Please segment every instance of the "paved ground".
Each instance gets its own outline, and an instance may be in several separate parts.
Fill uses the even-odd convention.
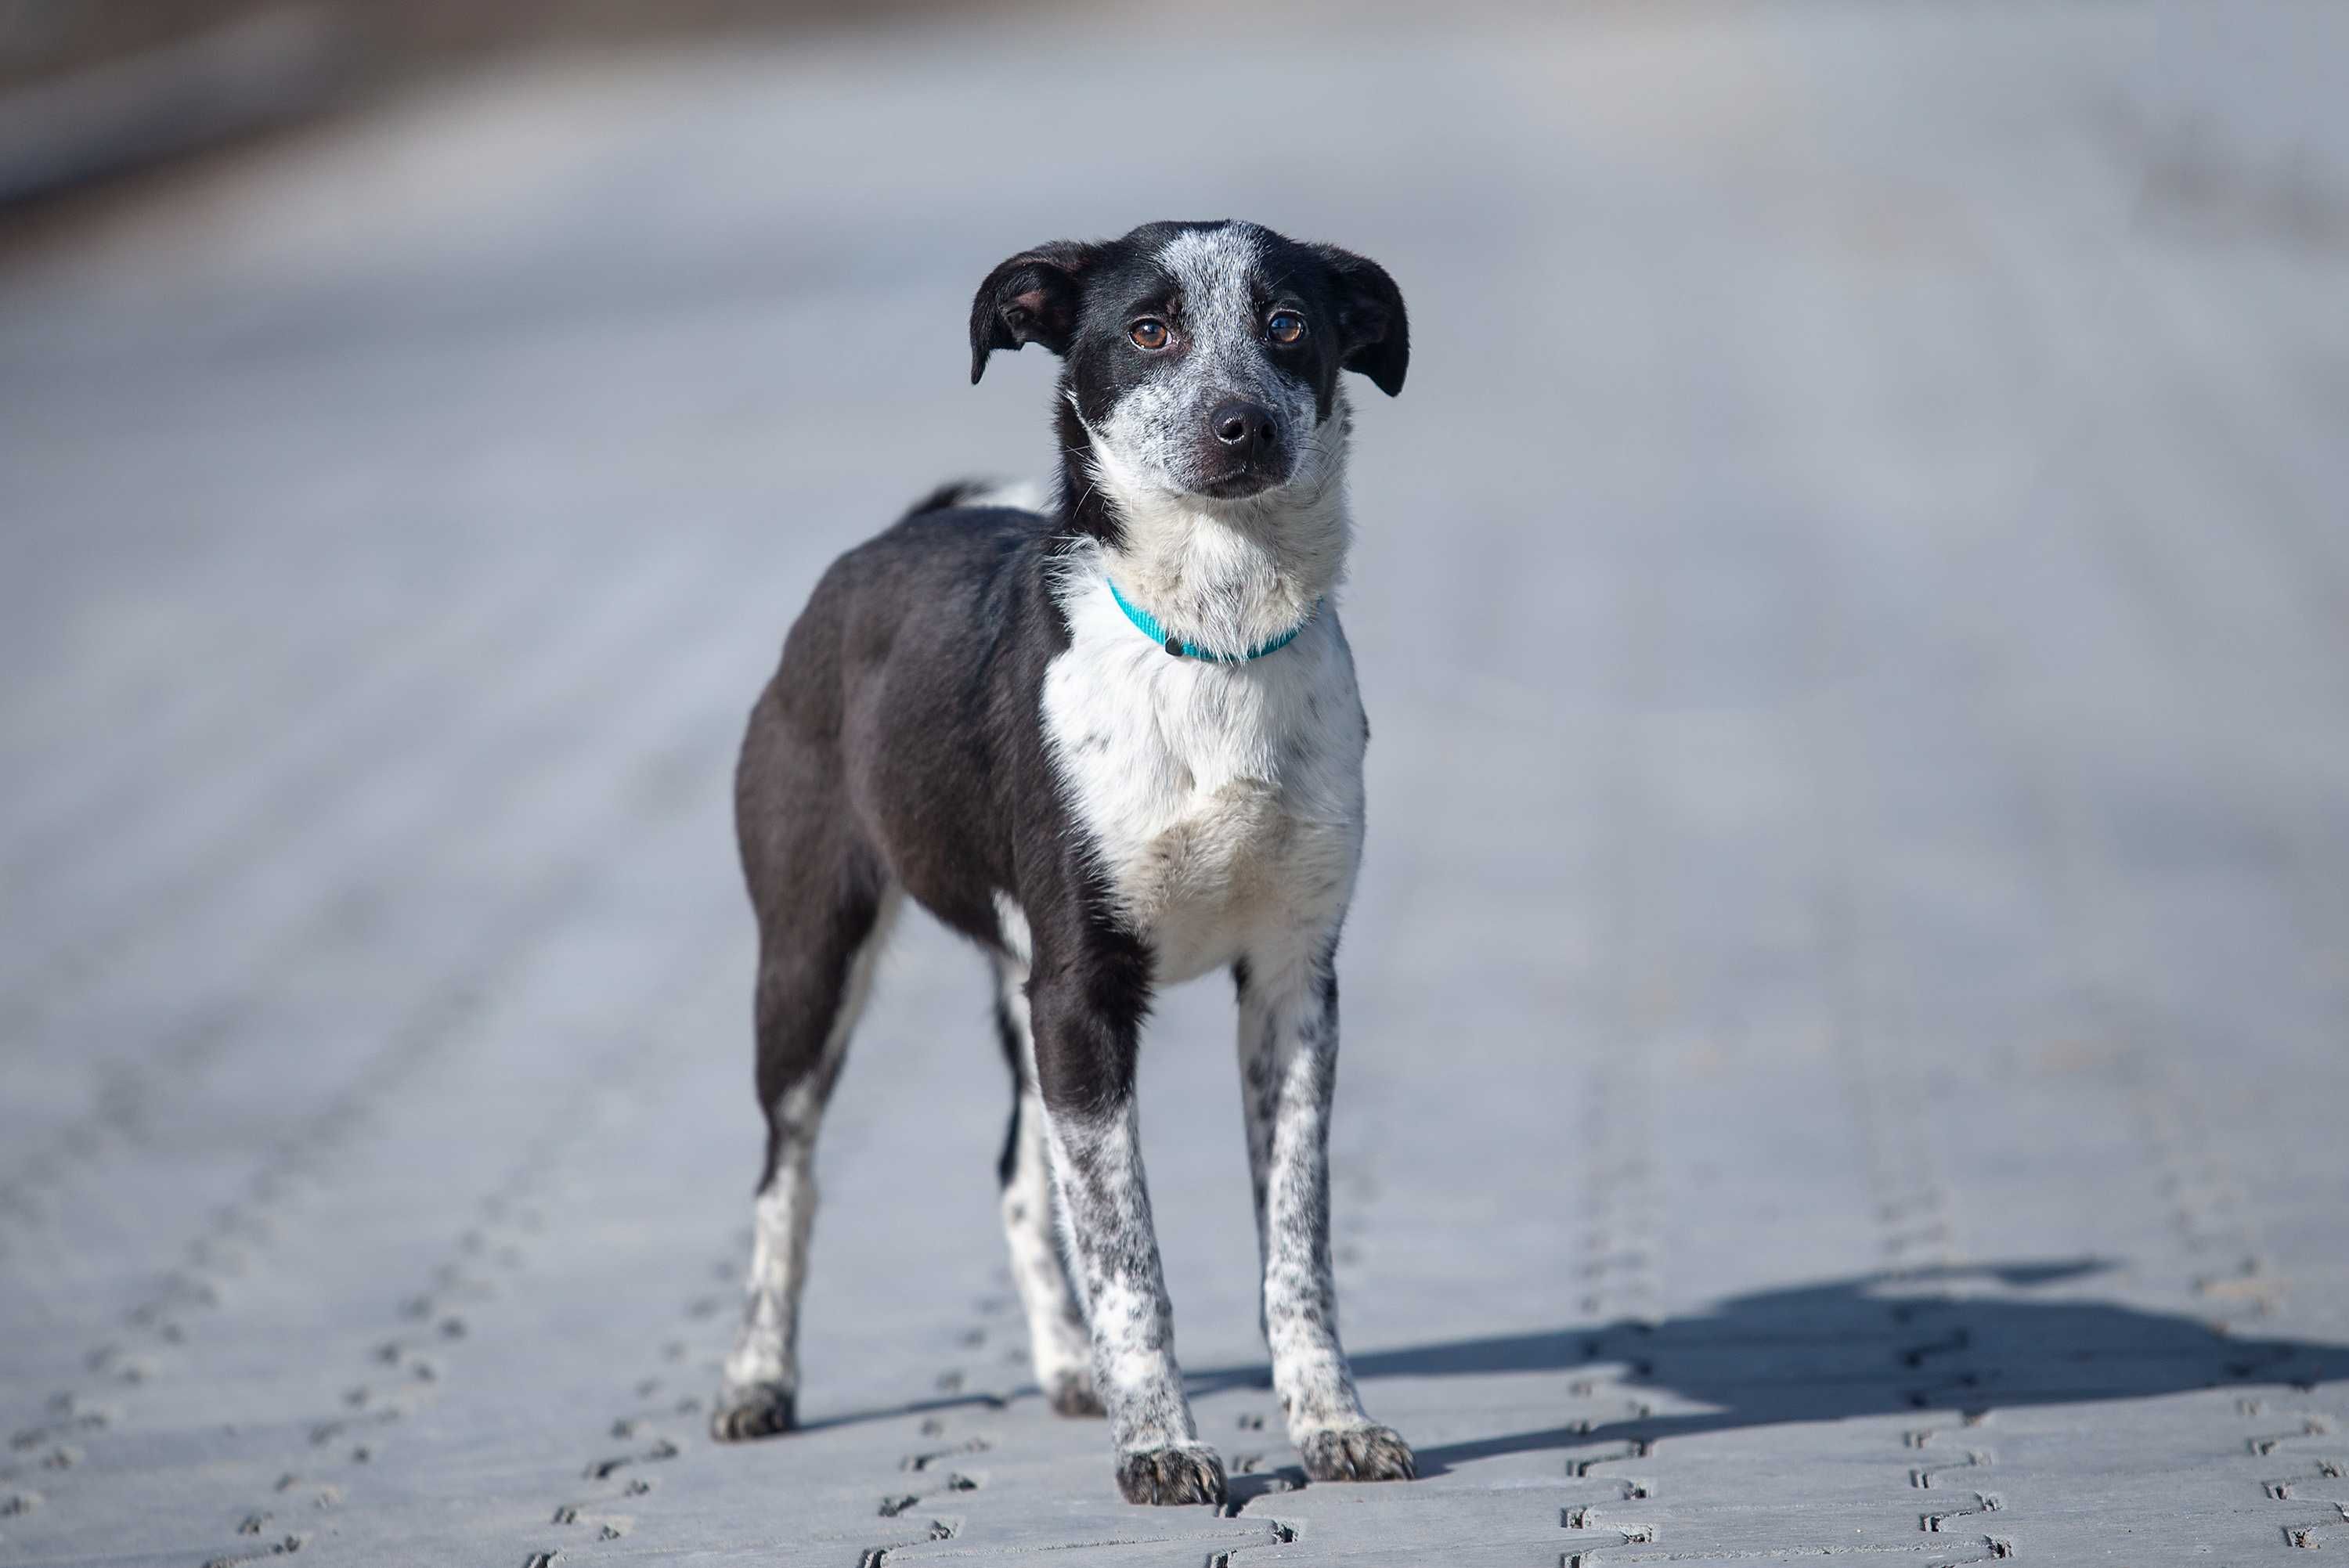
[[[1112,1563],[2240,1563],[2349,1547],[2349,103],[2337,90],[2349,12],[2308,7],[1790,6],[1608,11],[1555,26],[1197,22],[1111,36],[1044,21],[771,51],[547,66],[449,88],[43,231],[0,270],[1,887],[0,1397],[0,1563],[204,1563],[297,1548],[327,1563],[1040,1561]],[[938,476],[1040,469],[1048,366],[1030,354],[964,385],[968,291],[1000,254],[1045,237],[1228,210],[1371,252],[1404,281],[1417,351],[1408,394],[1362,409],[1360,553],[1346,613],[1373,717],[1373,840],[1346,957],[1349,1039],[1337,1138],[1346,1324],[1373,1408],[1421,1445],[1416,1485],[1302,1488],[1261,1379],[1238,1117],[1221,987],[1172,997],[1144,1066],[1153,1180],[1200,1417],[1239,1478],[1229,1516],[1118,1505],[1098,1426],[1055,1421],[1025,1384],[989,1179],[1005,1103],[977,958],[927,928],[901,943],[826,1136],[802,1436],[721,1449],[700,1429],[733,1308],[756,1147],[745,1015],[749,949],[722,799],[738,724],[815,571]]]

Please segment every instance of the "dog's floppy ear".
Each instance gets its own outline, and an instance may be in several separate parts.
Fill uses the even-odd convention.
[[[1315,246],[1330,273],[1340,329],[1344,344],[1341,367],[1364,374],[1389,397],[1398,395],[1403,384],[1409,358],[1407,315],[1400,290],[1380,264],[1335,246]]]
[[[1100,258],[1105,247],[1096,244],[1065,241],[1039,245],[1004,261],[989,273],[974,298],[970,320],[971,381],[978,383],[989,355],[996,349],[1016,350],[1030,341],[1040,342],[1055,355],[1064,355],[1075,329],[1082,277]]]

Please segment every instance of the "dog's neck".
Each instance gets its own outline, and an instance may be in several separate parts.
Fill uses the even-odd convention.
[[[1082,449],[1070,452],[1063,480],[1061,519],[1071,532],[1097,541],[1099,564],[1130,602],[1149,613],[1168,634],[1206,648],[1235,653],[1273,643],[1300,626],[1342,582],[1352,530],[1344,481],[1347,421],[1341,408],[1316,432],[1314,449],[1289,484],[1239,501],[1220,501],[1143,486],[1079,428]]]

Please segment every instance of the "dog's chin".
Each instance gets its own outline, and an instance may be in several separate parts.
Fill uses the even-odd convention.
[[[1258,497],[1286,483],[1288,476],[1259,469],[1244,469],[1234,474],[1191,483],[1185,487],[1188,493],[1197,498],[1224,502],[1240,501]]]

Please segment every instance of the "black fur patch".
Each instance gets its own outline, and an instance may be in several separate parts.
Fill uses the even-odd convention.
[[[990,488],[985,481],[965,479],[942,484],[917,501],[902,515],[911,517],[929,512],[959,508]]]
[[[886,875],[949,925],[990,948],[999,941],[995,893],[1007,892],[1028,913],[1039,966],[1034,977],[1040,1086],[1049,1104],[1113,1105],[1132,1086],[1133,1044],[1148,1006],[1150,959],[1140,940],[1119,926],[1053,774],[1037,707],[1046,666],[1068,644],[1047,571],[1058,532],[1044,516],[1012,509],[919,510],[833,564],[787,639],[782,666],[754,711],[739,775],[738,814],[744,863],[762,931],[761,1019],[761,1097],[770,1106],[813,1062],[849,960]]]

